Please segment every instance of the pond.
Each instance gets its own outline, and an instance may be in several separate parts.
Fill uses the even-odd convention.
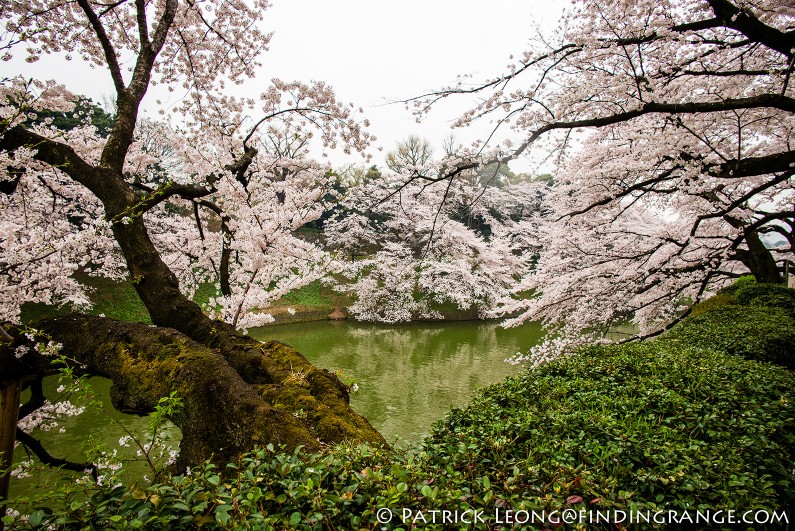
[[[518,351],[525,352],[540,341],[543,334],[539,325],[532,323],[511,329],[504,329],[495,322],[471,321],[438,323],[410,323],[390,326],[348,321],[319,321],[315,322],[271,326],[250,330],[252,336],[263,341],[276,339],[293,346],[317,366],[341,373],[342,381],[355,381],[360,391],[351,395],[351,405],[363,415],[391,442],[399,440],[418,442],[452,406],[464,406],[478,388],[500,381],[522,369],[503,361]],[[131,431],[146,440],[149,424],[148,418],[116,413],[109,404],[110,380],[92,377],[90,382],[97,396],[104,399],[106,411],[87,409],[82,415],[65,420],[64,431],[34,432],[52,455],[78,460],[89,445],[124,451],[118,447],[119,439],[127,434],[114,419],[118,419]],[[73,480],[74,475],[37,472],[33,477],[11,480],[12,496],[45,492],[60,482]],[[148,470],[140,461],[126,464],[127,479],[139,480]],[[56,396],[57,376],[45,379],[46,396]],[[22,448],[18,447],[15,453],[15,463],[27,458]],[[174,448],[178,443],[179,431],[174,429],[170,434]],[[135,449],[127,449],[131,459]]]
[[[505,330],[496,322],[472,321],[448,322],[414,322],[390,326],[350,321],[319,321],[296,324],[269,326],[249,331],[252,336],[263,341],[275,339],[293,346],[317,366],[342,373],[343,382],[351,378],[358,385],[359,391],[351,395],[351,405],[364,416],[390,441],[397,437],[414,442],[430,432],[433,423],[438,420],[453,406],[463,406],[478,388],[500,381],[521,369],[504,361],[518,351],[525,352],[540,341],[543,334],[540,325],[533,323]]]

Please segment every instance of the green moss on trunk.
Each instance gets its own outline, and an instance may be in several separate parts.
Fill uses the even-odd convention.
[[[262,344],[220,323],[214,331],[210,346],[199,344],[175,330],[82,315],[70,315],[43,320],[39,326],[63,345],[66,353],[86,366],[89,373],[112,379],[111,400],[120,411],[142,414],[152,411],[159,399],[174,391],[183,399],[184,407],[179,417],[172,420],[183,432],[178,466],[192,465],[209,458],[219,462],[231,460],[244,451],[269,443],[294,448],[300,445],[313,450],[324,444],[347,441],[384,443],[384,439],[367,421],[350,408],[346,388],[333,374],[315,367],[294,349],[277,342]]]

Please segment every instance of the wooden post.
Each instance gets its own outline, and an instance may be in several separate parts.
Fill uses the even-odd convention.
[[[0,518],[6,515],[6,500],[8,499],[11,475],[10,470],[12,466],[18,414],[20,403],[21,389],[20,380],[12,380],[7,382],[3,382],[0,391]],[[0,530],[4,527],[0,521]]]

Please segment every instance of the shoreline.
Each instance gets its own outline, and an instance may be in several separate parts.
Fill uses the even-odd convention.
[[[309,307],[298,305],[282,305],[269,308],[265,311],[274,317],[274,321],[263,325],[264,327],[309,322],[329,320],[361,322],[368,322],[357,320],[348,313],[346,308],[341,309],[344,317],[331,318],[332,313],[337,313],[337,309],[331,306],[323,307]],[[477,310],[471,309],[469,310],[441,311],[442,318],[434,319],[429,318],[419,319],[413,319],[408,322],[446,322],[469,321],[488,321],[492,319],[479,318]]]

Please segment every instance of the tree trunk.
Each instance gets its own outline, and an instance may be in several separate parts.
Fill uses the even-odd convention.
[[[753,232],[746,235],[745,240],[748,247],[747,251],[737,253],[738,257],[755,277],[757,282],[762,283],[767,283],[778,284],[782,283],[782,277],[776,262],[771,253],[765,246],[757,233]]]
[[[363,418],[350,408],[347,389],[332,373],[314,367],[294,349],[277,342],[265,344],[235,333],[222,323],[218,323],[210,346],[198,343],[175,330],[82,315],[71,315],[43,320],[38,326],[63,345],[65,353],[86,367],[86,373],[107,377],[112,380],[111,401],[119,411],[142,414],[151,412],[160,399],[175,390],[184,403],[183,411],[172,420],[182,430],[183,436],[177,466],[184,467],[209,459],[218,462],[228,462],[247,450],[270,443],[292,449],[300,445],[314,451],[324,444],[347,441],[385,443],[383,437]]]
[[[139,296],[149,312],[152,322],[156,325],[176,329],[197,341],[204,342],[211,334],[213,323],[202,311],[198,305],[184,296],[180,291],[178,279],[163,261],[148,234],[142,216],[137,216],[125,223],[119,221],[113,225],[113,234],[123,253],[132,282]],[[105,207],[110,219],[123,214],[126,204],[113,208]]]
[[[5,517],[6,509],[5,502],[8,498],[10,482],[10,470],[12,466],[15,436],[20,399],[20,383],[17,379],[7,381],[0,381],[0,518]],[[0,523],[0,530],[4,525]]]

